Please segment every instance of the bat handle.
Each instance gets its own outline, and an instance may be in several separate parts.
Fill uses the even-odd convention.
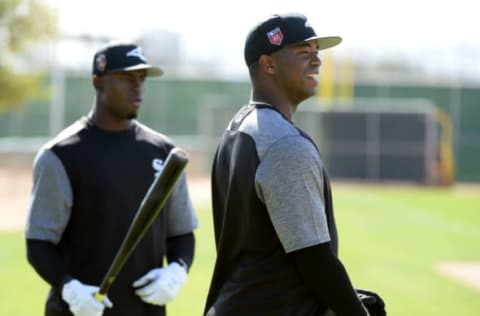
[[[95,298],[98,302],[102,303],[105,297],[105,294],[101,294],[100,292],[96,292],[94,296]]]

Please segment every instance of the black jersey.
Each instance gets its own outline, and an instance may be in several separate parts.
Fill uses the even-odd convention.
[[[206,313],[210,316],[263,315],[314,315],[319,307],[302,283],[287,253],[324,242],[330,242],[336,254],[337,248],[337,236],[332,207],[329,182],[317,149],[309,137],[273,107],[262,104],[251,104],[242,108],[230,123],[216,151],[212,173],[212,199],[217,258],[206,305]]]
[[[163,162],[174,145],[168,138],[135,121],[129,130],[114,132],[102,130],[84,118],[66,129],[39,151],[34,164],[34,184],[29,218],[26,231],[26,238],[49,241],[57,245],[65,259],[68,274],[86,284],[99,286],[125,236],[139,206],[150,185],[161,170]],[[144,303],[134,292],[132,282],[154,268],[161,267],[166,253],[166,238],[191,232],[198,225],[187,190],[185,173],[180,179],[165,207],[125,264],[108,294],[114,305],[113,309],[106,308],[103,315],[138,315],[153,316],[165,314],[165,308]],[[59,299],[59,293],[52,293],[51,299]]]

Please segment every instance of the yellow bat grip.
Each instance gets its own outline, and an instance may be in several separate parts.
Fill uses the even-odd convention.
[[[103,302],[103,301],[105,297],[105,295],[104,294],[100,294],[98,291],[96,294],[95,292],[95,299],[99,302]]]

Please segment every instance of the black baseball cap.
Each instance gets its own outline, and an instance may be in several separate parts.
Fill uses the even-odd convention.
[[[93,63],[92,75],[101,76],[108,73],[115,72],[131,71],[144,69],[147,70],[147,76],[160,76],[163,74],[163,70],[158,67],[153,66],[148,63],[141,47],[131,42],[111,42],[94,54]]]
[[[261,55],[269,55],[282,48],[288,45],[313,40],[317,40],[318,45],[320,50],[329,48],[337,45],[342,41],[341,37],[336,36],[322,37],[317,36],[313,28],[312,28],[304,15],[297,13],[288,13],[283,15],[276,14],[271,16],[259,23],[248,33],[245,44],[244,51],[244,56],[247,66],[258,60]]]

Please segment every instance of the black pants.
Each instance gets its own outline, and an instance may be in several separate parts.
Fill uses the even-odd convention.
[[[59,291],[53,288],[52,287],[50,291],[49,292],[45,308],[45,316],[73,316],[73,315],[69,310],[68,303],[64,302]]]

